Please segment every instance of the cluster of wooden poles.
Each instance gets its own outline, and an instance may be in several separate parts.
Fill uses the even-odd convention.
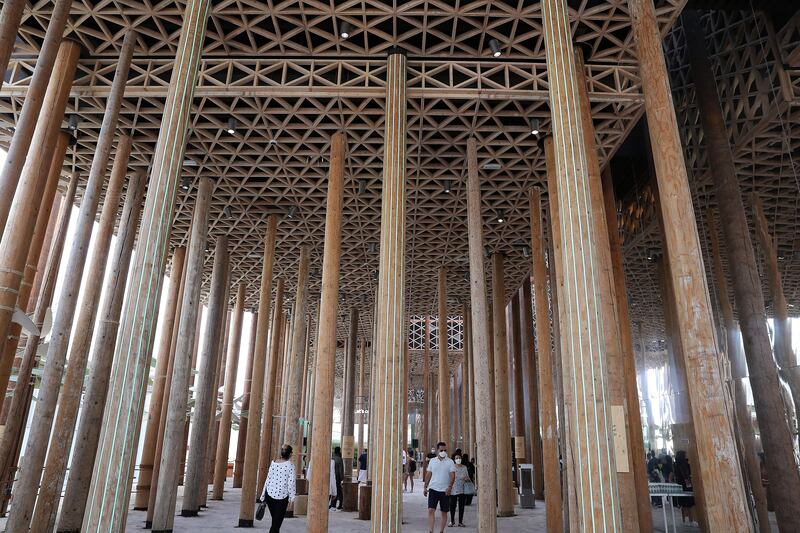
[[[3,408],[0,464],[5,502],[12,495],[7,531],[122,531],[125,527],[168,253],[168,245],[191,104],[210,0],[189,0],[149,178],[137,172],[126,181],[133,132],[121,132],[118,119],[135,40],[132,30],[125,37],[73,236],[48,345],[30,330],[21,358],[15,358],[22,331],[11,317],[20,306],[40,329],[52,301],[78,178],[75,174],[61,197],[56,191],[70,138],[60,129],[80,50],[79,44],[62,38],[72,1],[56,1],[0,180],[0,330],[5,332],[0,363],[0,389],[12,388]],[[433,417],[431,367],[425,356],[425,450],[437,440],[461,443],[478,457],[478,527],[483,533],[496,531],[497,517],[514,514],[511,436],[517,436],[516,456],[529,455],[537,465],[537,489],[546,498],[548,531],[649,531],[651,527],[635,361],[610,170],[600,168],[581,55],[572,45],[566,0],[542,0],[542,19],[550,88],[552,135],[545,140],[549,210],[542,209],[542,190],[530,191],[532,279],[506,306],[502,251],[492,254],[492,305],[487,301],[478,147],[473,136],[466,140],[470,305],[464,309],[465,341],[461,410],[452,399],[447,342],[439,341],[437,415]],[[733,286],[733,302],[720,290],[726,350],[719,350],[685,165],[652,0],[628,0],[650,136],[664,246],[661,268],[672,354],[685,388],[686,435],[705,527],[710,531],[744,531],[768,528],[752,427],[744,400],[743,379],[750,379],[777,519],[783,531],[800,530],[791,499],[800,492],[800,481],[780,390],[781,377],[799,393],[774,245],[756,203],[758,233],[776,306],[777,339],[773,355],[753,247],[713,77],[695,14],[685,14],[690,62],[720,211],[719,218]],[[171,531],[179,479],[184,480],[183,515],[197,515],[213,483],[212,500],[223,497],[246,287],[238,283],[234,309],[225,320],[231,285],[227,237],[216,237],[205,334],[199,338],[200,294],[212,183],[199,180],[188,247],[173,250],[134,506],[145,509],[153,531]],[[305,447],[317,474],[309,487],[308,532],[326,532],[335,374],[336,334],[346,134],[340,131],[331,137],[325,234],[316,351],[311,362],[308,293],[309,247],[301,246],[296,295],[290,320],[284,317],[284,279],[273,279],[278,218],[267,216],[259,302],[248,358],[246,389],[233,484],[243,487],[238,526],[252,526],[255,498],[280,444]],[[385,134],[379,270],[369,385],[371,510],[372,531],[395,532],[401,529],[402,504],[400,454],[374,452],[404,448],[408,416],[407,330],[405,302],[406,57],[394,49],[387,59]],[[353,457],[358,314],[352,311],[345,363],[344,450]],[[0,72],[5,70],[25,1],[8,0],[0,16]],[[33,372],[43,356],[45,362],[27,445],[20,448],[33,395]],[[510,427],[508,338],[513,350],[515,428]],[[439,318],[446,318],[446,267],[439,272]],[[362,337],[358,395],[365,397],[366,341]],[[719,242],[712,230],[717,283],[724,284]],[[186,414],[193,366],[195,401],[191,425]],[[221,420],[215,424],[217,389],[224,385]],[[105,199],[94,235],[93,230],[103,192]],[[358,449],[365,447],[361,417]],[[115,139],[116,149],[110,174],[106,176]],[[527,366],[521,360],[523,340],[528,354]],[[733,379],[723,378],[726,363]]]

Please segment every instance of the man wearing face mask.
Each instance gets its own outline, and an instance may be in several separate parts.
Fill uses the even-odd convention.
[[[433,533],[435,522],[435,513],[438,505],[441,512],[441,525],[440,532],[444,532],[447,524],[447,517],[449,510],[449,502],[455,479],[456,472],[455,463],[447,456],[446,443],[440,442],[436,446],[437,456],[429,461],[425,479],[423,495],[428,497],[428,526],[429,533]]]

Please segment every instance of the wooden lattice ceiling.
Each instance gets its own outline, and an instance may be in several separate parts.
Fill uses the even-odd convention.
[[[763,200],[771,233],[776,238],[785,293],[795,315],[800,311],[795,305],[800,297],[800,192],[800,131],[797,127],[800,107],[800,11],[777,28],[769,18],[759,11],[706,12],[702,18],[731,144],[751,227],[751,234],[763,274],[763,259],[753,225],[751,198],[754,193]],[[663,347],[663,306],[653,257],[662,247],[657,218],[650,189],[652,181],[623,201],[620,223],[625,241],[626,272],[634,320],[642,320],[646,345],[654,352]],[[703,142],[693,85],[685,52],[685,43],[682,26],[678,22],[665,41],[674,99],[685,152],[713,304],[717,305],[707,222],[708,210],[717,206]],[[762,275],[764,293],[769,306],[771,302],[766,284],[766,276]]]
[[[394,45],[408,51],[408,167],[407,258],[409,314],[427,314],[435,310],[436,273],[440,264],[448,267],[448,310],[456,315],[469,292],[464,277],[467,266],[464,145],[471,134],[478,138],[487,249],[507,254],[506,289],[514,291],[530,267],[520,245],[528,240],[526,190],[543,181],[544,159],[538,139],[530,134],[529,119],[538,117],[543,132],[548,130],[547,81],[538,2],[478,0],[467,4],[439,1],[235,1],[213,2],[193,106],[183,172],[189,191],[181,191],[172,238],[174,245],[185,243],[198,177],[209,176],[217,182],[211,212],[211,235],[230,235],[234,281],[248,283],[250,307],[255,307],[265,216],[271,212],[294,215],[281,221],[276,272],[287,279],[287,295],[293,295],[298,246],[305,243],[313,245],[312,275],[321,267],[328,146],[331,133],[344,129],[348,135],[342,272],[342,318],[351,304],[361,308],[361,329],[370,332],[379,236],[385,53]],[[156,141],[185,3],[172,1],[76,0],[68,30],[85,48],[66,115],[78,117],[78,140],[64,170],[87,174],[124,30],[135,27],[139,36],[120,121],[135,137],[131,168],[146,169]],[[747,76],[753,76],[736,57],[751,36],[725,34],[731,14],[707,18],[722,93],[737,104],[728,108],[732,139],[743,168],[757,155],[760,174],[771,176],[773,189],[785,187],[786,168],[776,166],[787,118],[800,94],[797,17],[776,31],[776,52],[786,66],[786,99],[769,99]],[[584,50],[593,114],[603,165],[614,155],[643,112],[626,0],[570,0],[575,40]],[[22,103],[52,4],[42,0],[30,5],[0,98],[0,142],[7,143]],[[631,299],[644,311],[654,302],[652,267],[645,259],[650,246],[661,247],[646,220],[636,235],[626,235],[626,266]],[[779,230],[794,231],[796,189],[791,199],[767,198],[767,210]],[[670,32],[686,0],[657,1],[663,34]],[[690,100],[677,99],[680,119],[685,126]],[[503,56],[492,58],[488,43],[494,37],[501,45]],[[351,24],[351,37],[344,41],[338,34],[343,21]],[[703,175],[702,160],[689,157],[693,174]],[[230,116],[237,122],[233,136],[224,131]],[[312,301],[319,289],[319,275],[312,276]],[[742,95],[749,91],[756,101],[741,106]],[[494,220],[499,209],[506,216],[503,225]],[[346,321],[339,328],[343,338]]]

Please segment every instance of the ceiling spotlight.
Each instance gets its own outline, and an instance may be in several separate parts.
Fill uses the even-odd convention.
[[[496,221],[501,224],[505,222],[505,214],[503,210],[497,210],[496,215]]]
[[[343,21],[340,27],[340,34],[341,38],[345,40],[349,38],[352,30],[352,27],[349,22],[345,21]]]
[[[496,58],[501,56],[502,52],[500,46],[500,45],[497,39],[492,38],[491,40],[490,38],[489,44],[492,54],[492,56]]]
[[[72,131],[76,131],[78,127],[78,119],[76,115],[71,115],[68,121],[68,129]]]
[[[535,136],[538,136],[540,132],[540,124],[539,119],[535,118],[531,118],[530,120],[531,134]]]
[[[187,191],[189,190],[191,183],[191,179],[187,177],[186,177],[182,179],[182,187],[181,185],[182,190]]]
[[[360,195],[365,193],[367,188],[367,180],[365,179],[359,179],[358,182],[358,194]]]
[[[293,205],[289,207],[287,214],[287,218],[292,219],[295,217],[297,209],[297,205]]]
[[[447,179],[443,181],[443,189],[445,193],[449,194],[451,191],[451,180]]]
[[[227,125],[225,130],[228,134],[233,135],[236,131],[236,119],[232,117],[230,117],[227,122]]]
[[[231,219],[232,217],[232,212],[230,206],[225,206],[223,209],[223,213],[226,219]]]

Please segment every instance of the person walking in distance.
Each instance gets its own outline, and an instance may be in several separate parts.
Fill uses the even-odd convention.
[[[404,492],[409,492],[413,493],[414,489],[414,477],[417,467],[417,463],[414,457],[414,453],[413,449],[409,449],[407,457],[404,468],[403,482]],[[407,490],[409,480],[411,485],[410,491]]]
[[[344,477],[344,464],[340,446],[335,446],[333,453],[334,469],[335,477],[336,495],[335,499],[331,502],[330,507],[336,510],[342,510],[343,497],[342,484]]]
[[[268,507],[271,517],[270,533],[279,533],[288,508],[293,505],[296,493],[296,478],[294,465],[290,460],[293,451],[292,446],[285,444],[280,451],[280,458],[271,462],[263,491],[262,497]]]
[[[462,456],[459,452],[453,455],[455,466],[454,482],[450,497],[450,527],[455,526],[456,507],[458,510],[458,527],[465,527],[463,520],[467,495],[464,490],[466,482],[471,481],[467,468],[462,461]]]
[[[439,507],[441,512],[441,521],[440,532],[444,532],[447,522],[451,494],[455,480],[456,472],[455,463],[447,456],[447,445],[443,442],[439,442],[436,447],[437,451],[437,456],[429,461],[428,467],[425,478],[423,495],[428,498],[428,527],[429,533],[433,533],[434,529],[436,508]]]

